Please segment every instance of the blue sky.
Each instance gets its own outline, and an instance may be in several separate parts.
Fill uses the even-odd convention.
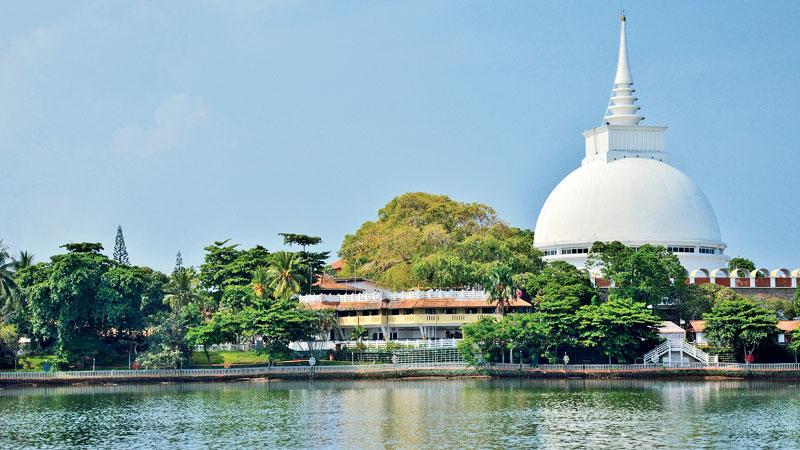
[[[322,235],[326,249],[337,250],[345,233],[352,232],[397,193],[425,191],[492,205],[511,225],[532,228],[547,194],[564,176],[579,165],[583,150],[582,131],[599,124],[605,110],[616,63],[619,2],[495,2],[441,1],[400,2],[210,1],[190,2],[13,2],[0,14],[0,177],[3,183],[0,235],[14,250],[26,249],[45,260],[65,242],[100,241],[111,251],[117,224],[123,225],[132,262],[169,270],[179,249],[186,264],[200,264],[204,245],[227,237],[248,246],[260,243],[271,249],[281,248],[279,231]],[[787,1],[761,6],[748,2],[626,2],[631,64],[645,123],[668,125],[667,144],[672,163],[696,181],[714,205],[729,254],[752,257],[760,267],[800,267],[800,166],[797,110],[800,99],[800,45],[796,37],[800,3]]]

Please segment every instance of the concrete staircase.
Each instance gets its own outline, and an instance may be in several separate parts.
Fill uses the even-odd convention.
[[[718,363],[718,358],[708,354],[688,342],[675,340],[666,340],[666,341],[644,355],[644,363],[650,363],[673,362],[699,362],[707,364]]]

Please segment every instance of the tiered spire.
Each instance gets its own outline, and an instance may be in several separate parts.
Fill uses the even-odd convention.
[[[636,112],[641,108],[635,104],[637,98],[632,96],[635,91],[632,87],[633,81],[628,60],[626,41],[626,19],[624,13],[621,17],[621,23],[620,42],[617,68],[611,97],[606,115],[604,118],[605,123],[611,125],[626,125],[631,126],[636,125],[645,118]]]

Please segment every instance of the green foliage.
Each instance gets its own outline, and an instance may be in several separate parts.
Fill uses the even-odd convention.
[[[138,362],[142,369],[176,369],[181,367],[185,357],[183,353],[178,348],[160,347],[153,348],[154,349],[141,354],[136,360]]]
[[[319,237],[315,236],[311,236],[303,234],[287,233],[280,233],[278,234],[284,238],[284,244],[291,245],[299,245],[303,247],[304,250],[306,246],[311,246],[320,244],[323,240]]]
[[[16,285],[14,272],[15,268],[15,264],[8,252],[7,248],[2,240],[0,240],[0,302],[7,305],[11,302],[16,293],[17,285]]]
[[[117,343],[134,341],[141,338],[147,315],[164,308],[160,303],[165,276],[147,268],[120,266],[99,252],[99,246],[92,244],[68,244],[69,253],[52,256],[50,263],[40,263],[20,271],[18,281],[24,300],[26,323],[34,337],[41,343],[55,345],[58,360],[80,365],[104,351],[108,352]]]
[[[360,325],[356,325],[353,329],[351,333],[351,340],[355,340],[360,342],[368,336],[368,330],[364,326]]]
[[[668,251],[665,247],[646,244],[636,249],[624,245],[617,241],[609,243],[595,242],[587,259],[587,268],[601,267],[603,277],[612,281],[619,296],[631,299],[636,302],[643,302],[649,305],[655,305],[674,300],[682,295],[685,288],[684,280],[686,273],[677,256]]]
[[[579,323],[580,334],[583,345],[599,347],[609,360],[613,358],[620,362],[633,362],[635,358],[659,343],[658,327],[661,323],[644,302],[638,302],[614,292],[610,296],[608,301],[602,303],[582,306],[578,311],[577,316]]]
[[[541,273],[534,275],[525,275],[520,277],[520,284],[525,291],[531,295],[537,318],[548,330],[547,338],[542,345],[542,352],[551,362],[555,362],[558,346],[575,346],[579,344],[580,338],[578,330],[579,321],[576,312],[583,306],[588,305],[597,300],[596,291],[592,285],[587,272],[563,261],[556,261],[546,265]]]
[[[91,243],[83,242],[81,243],[70,243],[62,245],[61,248],[65,249],[71,253],[100,253],[103,249],[102,244],[98,243]]]
[[[124,239],[123,232],[121,226],[118,226],[117,232],[115,240],[115,245],[112,257],[118,264],[125,265],[130,265],[130,262]]]
[[[703,316],[706,321],[705,335],[711,344],[727,346],[742,352],[745,356],[753,353],[757,347],[776,331],[777,320],[774,312],[752,299],[723,291],[726,297],[715,303],[711,311]]]
[[[737,269],[743,269],[749,273],[756,269],[755,265],[753,261],[749,259],[741,257],[735,257],[730,260],[728,264],[728,268],[731,272]]]
[[[277,298],[288,297],[299,293],[301,289],[300,284],[303,277],[303,267],[299,262],[295,254],[288,252],[278,252],[273,255],[269,266],[266,273],[267,278],[269,282],[269,287],[272,291],[272,295]]]
[[[19,350],[19,342],[20,334],[16,326],[12,324],[0,324],[0,357],[10,357],[15,358],[18,350]]]
[[[795,329],[791,336],[791,341],[788,345],[787,348],[794,357],[796,363],[798,360],[798,354],[800,354],[800,329]]]
[[[510,227],[498,221],[494,210],[486,205],[456,202],[445,196],[422,193],[407,193],[392,199],[378,214],[378,220],[365,222],[355,234],[345,236],[339,255],[347,261],[342,274],[367,277],[397,290],[417,286],[446,287],[477,286],[485,283],[495,269],[494,264],[501,260],[513,273],[534,272],[542,268],[541,254],[533,245],[533,235],[531,231]]]
[[[463,326],[462,329],[464,338],[456,345],[465,362],[470,365],[477,368],[483,367],[491,362],[491,350],[497,346],[499,341],[498,330],[498,320],[493,317],[481,317],[478,321]]]
[[[270,253],[264,248],[259,246],[246,250],[238,250],[238,244],[228,244],[229,240],[215,242],[205,248],[205,256],[204,261],[200,268],[199,278],[202,285],[210,295],[211,305],[215,308],[219,305],[225,288],[229,286],[242,286],[250,284],[253,274],[257,267],[270,265]]]
[[[774,312],[778,320],[791,320],[795,317],[800,316],[800,309],[797,308],[800,304],[796,299],[786,299],[781,297],[763,296],[756,296],[755,299],[764,306]]]
[[[701,319],[704,313],[710,312],[716,300],[722,295],[728,295],[721,292],[725,287],[712,283],[699,285],[695,284],[688,285],[676,299],[675,307],[680,317],[686,320],[694,320]]]

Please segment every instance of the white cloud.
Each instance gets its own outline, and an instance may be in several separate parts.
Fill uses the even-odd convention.
[[[113,137],[113,149],[118,152],[127,153],[149,154],[183,147],[187,145],[208,120],[209,109],[202,98],[181,94],[168,96],[157,108],[154,115],[154,122],[152,126],[144,126],[134,123],[124,125],[115,131]]]

